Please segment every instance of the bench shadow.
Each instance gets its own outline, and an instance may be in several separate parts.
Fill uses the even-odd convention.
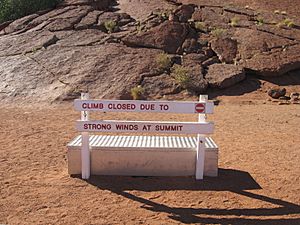
[[[300,224],[300,217],[296,218],[279,218],[282,216],[300,214],[300,206],[293,203],[250,192],[249,190],[257,190],[262,188],[260,186],[249,173],[243,171],[228,169],[219,169],[219,176],[215,178],[205,177],[204,181],[195,181],[195,179],[190,177],[136,177],[104,176],[92,176],[87,182],[92,185],[97,187],[102,190],[108,190],[114,193],[142,204],[142,208],[155,212],[164,213],[168,213],[170,219],[182,223],[191,224],[195,223],[208,224],[257,224],[296,225]],[[173,207],[140,197],[128,192],[128,191],[135,190],[147,192],[155,191],[172,190],[207,191],[227,191],[250,198],[277,205],[273,208],[239,208],[227,209],[211,208]],[[274,216],[277,218],[268,218],[268,216]],[[255,217],[263,216],[263,218],[252,218]]]
[[[261,189],[260,185],[253,179],[249,173],[243,171],[228,169],[219,169],[218,177],[205,177],[204,181],[196,181],[195,178],[189,177],[140,177],[118,176],[92,176],[88,181],[89,183],[102,189],[110,190],[114,190],[114,189],[123,191],[138,190],[146,192],[168,190],[189,190],[193,191],[202,190],[208,190],[223,191],[234,190],[238,188],[237,190],[248,190]]]

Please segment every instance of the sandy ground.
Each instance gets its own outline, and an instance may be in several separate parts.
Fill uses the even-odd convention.
[[[279,105],[273,103],[230,101],[217,106],[214,114],[208,119],[215,121],[216,127],[214,138],[220,148],[219,163],[219,178],[209,178],[196,182],[193,177],[166,178],[150,177],[126,177],[98,176],[86,181],[67,175],[66,145],[76,134],[73,122],[80,116],[71,106],[23,107],[1,107],[0,112],[0,215],[0,224],[182,224],[287,224],[300,224],[300,137],[300,105]],[[100,114],[101,118],[126,119],[142,118],[139,114]],[[196,116],[164,115],[157,115],[156,119],[169,120],[194,120]],[[143,114],[143,119],[153,118],[153,115]]]

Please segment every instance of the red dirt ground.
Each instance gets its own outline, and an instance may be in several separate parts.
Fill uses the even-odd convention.
[[[19,108],[5,107],[0,110],[1,119],[0,124],[1,131],[0,172],[1,176],[0,223],[9,224],[182,224],[300,224],[300,168],[299,139],[300,110],[299,105],[276,105],[272,103],[264,104],[258,102],[232,101],[216,107],[215,114],[208,118],[216,123],[215,140],[220,147],[219,162],[220,171],[218,178],[209,178],[196,182],[193,177],[167,178],[145,178],[98,176],[86,181],[67,175],[66,146],[67,142],[76,135],[73,122],[80,116],[69,106],[44,107],[39,106],[37,110],[32,106]],[[155,119],[178,120],[195,120],[195,116],[159,115]],[[141,118],[141,115],[115,114],[111,115],[101,114],[101,118],[130,119]],[[152,119],[153,115],[144,115],[142,119]]]

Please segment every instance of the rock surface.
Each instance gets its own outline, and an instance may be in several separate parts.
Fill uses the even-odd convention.
[[[196,5],[192,5],[190,4],[188,5],[182,5],[176,9],[174,13],[178,18],[179,22],[186,22],[184,23],[188,22],[188,21],[192,16],[194,12],[195,6]]]
[[[148,73],[152,71],[152,63],[159,51],[155,50],[134,49],[118,44],[112,44],[94,46],[60,47],[59,45],[31,54],[24,56],[14,56],[8,57],[1,63],[4,65],[0,72],[4,76],[3,83],[9,86],[2,85],[5,90],[13,95],[24,99],[30,96],[24,96],[23,93],[30,92],[32,97],[35,96],[41,100],[47,100],[51,101],[60,100],[69,100],[79,96],[81,92],[88,88],[92,96],[111,98],[120,98],[124,90],[129,90],[137,85],[141,79],[140,74],[144,73]],[[15,82],[21,87],[11,87],[9,83],[13,80],[21,81],[23,82]],[[113,64],[119,64],[118,68],[114,67]],[[123,57],[129,58],[126,61],[122,60]],[[26,66],[25,72],[22,65]],[[37,86],[34,90],[33,85]],[[40,79],[44,81],[39,83]],[[110,51],[106,51],[109,47]],[[35,84],[32,84],[34,80]]]
[[[119,10],[115,1],[105,0],[66,0],[54,10],[40,12],[12,21],[0,25],[0,99],[8,102],[10,98],[32,101],[53,101],[70,100],[79,96],[80,91],[88,89],[94,96],[126,99],[130,98],[130,89],[140,85],[146,90],[147,98],[160,98],[166,95],[173,95],[185,90],[177,85],[169,70],[157,72],[157,55],[166,52],[173,62],[182,66],[188,71],[190,82],[185,88],[190,92],[196,94],[203,93],[210,87],[227,88],[246,78],[245,71],[262,76],[280,76],[300,68],[300,32],[298,19],[288,18],[296,24],[290,27],[284,25],[276,26],[288,16],[259,12],[249,9],[200,3],[178,5],[155,1],[141,4],[149,6],[153,10],[148,16],[134,9]],[[157,9],[157,4],[161,4],[162,8]],[[265,20],[259,23],[261,16]],[[131,12],[138,20],[132,18]]]
[[[142,87],[143,86],[145,90],[145,94],[153,98],[160,98],[164,96],[165,95],[175,94],[180,92],[180,88],[176,83],[175,79],[170,76],[171,75],[166,74],[162,74],[162,75],[151,77],[145,77],[142,83]]]
[[[183,60],[182,65],[186,68],[188,68],[188,75],[190,80],[187,86],[187,90],[191,91],[193,93],[199,95],[197,94],[205,93],[208,87],[208,83],[206,79],[204,78],[203,69],[201,65],[201,60],[202,62],[203,58],[199,57],[199,54],[194,54],[194,58],[193,56],[186,55],[189,57],[183,57]]]
[[[214,65],[209,66],[208,72],[206,75],[206,79],[207,79],[210,86],[213,87],[220,88],[224,88],[229,87],[245,79],[246,77],[245,72],[243,68],[239,66],[227,64],[212,64]]]
[[[218,39],[214,39],[211,43],[212,50],[218,55],[220,61],[222,62],[229,63],[233,63],[237,53],[237,40],[234,40],[230,38],[216,38]]]
[[[251,59],[245,60],[241,65],[247,68],[257,72],[257,74],[264,76],[280,76],[286,74],[287,72],[295,70],[300,68],[300,45],[298,44],[296,45],[277,49],[269,52],[265,52],[261,54],[254,55]]]
[[[173,54],[181,52],[181,47],[183,43],[187,37],[189,33],[189,26],[178,22],[166,21],[160,25],[155,27],[149,31],[141,34],[135,35],[131,35],[123,39],[123,41],[126,45],[136,47],[141,47],[161,49],[168,53],[173,53]]]

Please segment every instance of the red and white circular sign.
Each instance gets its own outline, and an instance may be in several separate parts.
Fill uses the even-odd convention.
[[[205,110],[205,105],[201,103],[197,103],[199,104],[195,104],[195,111],[198,113],[203,113]]]

